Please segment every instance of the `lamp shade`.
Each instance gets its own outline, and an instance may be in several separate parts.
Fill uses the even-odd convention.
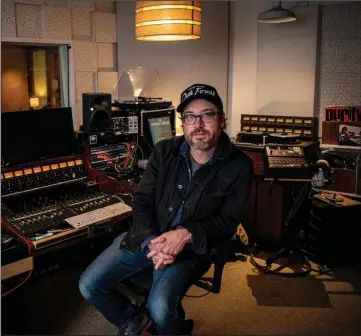
[[[175,41],[197,39],[201,37],[201,9],[199,1],[136,1],[136,17],[135,21],[136,33],[136,39],[146,41]]]
[[[280,1],[273,1],[273,8],[265,12],[261,13],[259,17],[258,22],[263,23],[283,23],[296,21],[296,18],[293,12],[282,7],[282,2]]]
[[[33,108],[39,107],[39,98],[37,97],[32,97],[34,98],[30,98],[30,107]]]

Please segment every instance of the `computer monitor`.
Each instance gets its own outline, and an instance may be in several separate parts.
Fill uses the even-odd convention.
[[[72,111],[70,107],[64,108],[54,108],[24,111],[4,112],[1,115],[2,147],[2,159],[4,164],[8,166],[51,158],[71,155],[77,153],[77,144],[73,126]]]
[[[167,117],[162,117],[151,119],[148,120],[153,143],[154,146],[157,143],[162,140],[169,139],[173,136],[171,126],[170,116],[165,116]]]
[[[175,115],[176,113],[174,108],[169,108],[167,109],[143,111],[141,111],[141,137],[145,143],[142,147],[147,147],[147,151],[152,150],[159,141],[172,138],[175,134]]]

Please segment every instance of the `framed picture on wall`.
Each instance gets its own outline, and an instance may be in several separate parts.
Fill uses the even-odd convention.
[[[339,130],[338,137],[339,145],[350,146],[361,146],[361,127],[348,125],[346,124],[340,124],[339,126]]]

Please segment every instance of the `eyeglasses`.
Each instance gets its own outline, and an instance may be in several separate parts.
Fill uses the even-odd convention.
[[[190,125],[194,124],[195,123],[197,118],[199,118],[205,123],[211,123],[216,115],[219,115],[219,113],[213,112],[206,112],[204,113],[199,115],[191,114],[185,114],[181,119],[185,124]]]

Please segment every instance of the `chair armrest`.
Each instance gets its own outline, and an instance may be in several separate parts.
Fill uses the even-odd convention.
[[[210,291],[217,294],[220,293],[222,278],[223,270],[226,263],[230,245],[231,239],[223,239],[218,241],[212,249],[210,255],[212,262],[214,262],[214,270],[212,278],[208,277],[204,277],[194,283],[198,286],[202,288]]]

